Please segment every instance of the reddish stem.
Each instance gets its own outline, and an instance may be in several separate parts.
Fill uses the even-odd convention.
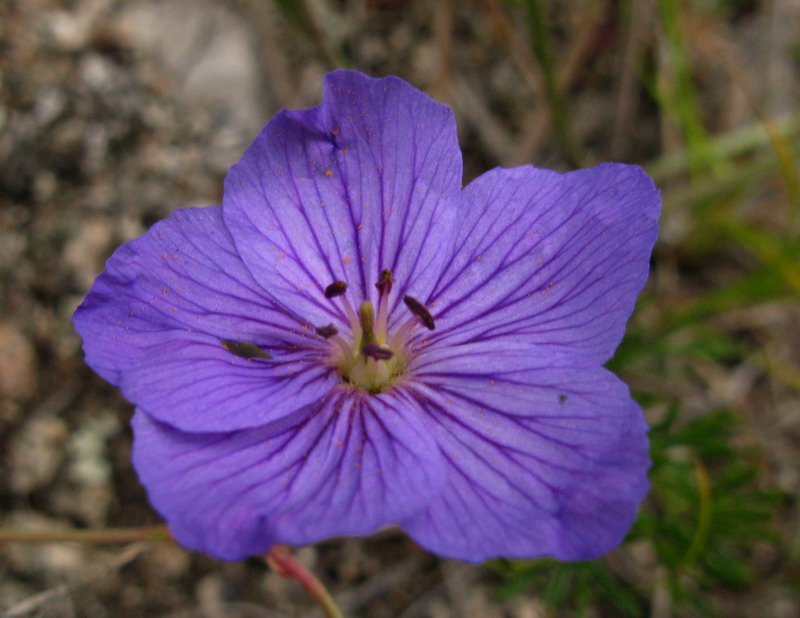
[[[345,618],[327,590],[311,571],[294,559],[287,546],[278,545],[273,547],[265,557],[267,564],[283,577],[295,579],[304,588],[323,610],[328,618]]]

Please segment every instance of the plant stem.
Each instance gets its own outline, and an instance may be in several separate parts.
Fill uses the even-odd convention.
[[[155,542],[171,542],[173,539],[167,526],[160,525],[140,528],[121,528],[74,530],[35,530],[13,529],[0,529],[0,543],[9,542],[41,543],[60,542],[77,542],[89,544],[104,544],[127,543],[144,541]]]
[[[279,545],[272,548],[265,558],[267,564],[281,576],[294,579],[306,590],[322,609],[328,618],[345,618],[327,590],[314,574],[293,558],[288,547]]]

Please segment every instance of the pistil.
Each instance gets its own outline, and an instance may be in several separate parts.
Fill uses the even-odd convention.
[[[363,350],[364,347],[369,344],[375,343],[376,340],[374,330],[374,309],[372,303],[368,301],[363,301],[359,308],[359,321],[362,333],[359,347]]]
[[[388,317],[389,297],[393,284],[393,275],[390,269],[384,269],[380,274],[378,281],[375,285],[379,293],[379,302],[377,331],[379,338],[385,341],[388,337]]]

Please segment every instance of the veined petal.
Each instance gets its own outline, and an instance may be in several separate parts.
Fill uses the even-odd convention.
[[[245,358],[232,353],[215,340],[203,335],[181,333],[167,335],[147,349],[148,360],[126,370],[118,384],[124,396],[130,401],[151,411],[151,416],[185,431],[196,432],[229,431],[262,425],[293,414],[324,399],[342,380],[322,359],[306,352],[285,352],[271,359]]]
[[[648,486],[647,428],[638,405],[630,398],[627,387],[604,368],[576,364],[574,359],[532,346],[504,347],[491,342],[431,352],[415,371],[414,390],[435,426],[434,434],[446,461],[448,484],[427,509],[400,523],[419,544],[441,555],[475,562],[498,556],[525,558],[549,556],[567,560],[593,559],[618,545],[632,524]]]
[[[358,298],[375,300],[374,284],[381,269],[391,269],[396,275],[396,300],[407,294],[427,297],[452,245],[451,229],[460,192],[462,166],[452,111],[398,78],[372,79],[352,71],[338,70],[326,77],[323,104],[311,109],[280,113],[268,124],[225,180],[224,217],[245,263],[274,296],[316,324],[324,324],[334,318],[345,319],[339,304],[326,300],[322,292],[333,280],[345,281]]]
[[[74,316],[75,326],[82,338],[87,362],[106,379],[119,386],[131,402],[146,407],[155,418],[189,431],[216,431],[264,424],[320,399],[338,382],[319,359],[321,342],[306,330],[307,326],[291,313],[279,307],[254,280],[238,256],[222,220],[220,207],[177,210],[170,219],[155,225],[145,235],[118,248]],[[274,357],[270,360],[240,357],[222,346],[240,341],[255,344]]]
[[[407,517],[423,508],[444,484],[442,459],[419,407],[399,394],[392,396],[368,396],[350,389],[337,389],[324,403],[309,409],[303,417],[244,431],[209,434],[185,433],[156,421],[140,409],[134,417],[134,464],[155,508],[164,516],[177,540],[186,546],[230,561],[265,552],[274,544],[309,544],[332,536],[366,534]]]
[[[619,344],[636,299],[647,278],[650,253],[656,237],[660,198],[651,180],[636,165],[604,164],[589,169],[561,174],[528,166],[514,169],[494,169],[466,186],[455,252],[428,302],[433,305],[438,329],[429,341],[449,344],[498,339],[519,340],[589,357],[600,363],[607,361]]]

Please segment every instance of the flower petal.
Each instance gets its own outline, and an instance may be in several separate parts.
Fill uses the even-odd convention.
[[[339,381],[319,359],[321,341],[303,329],[303,322],[278,306],[256,283],[239,258],[221,216],[221,207],[177,210],[169,220],[157,224],[143,236],[120,247],[108,261],[105,272],[100,275],[74,317],[75,327],[83,339],[87,362],[106,379],[119,386],[128,400],[147,409],[158,419],[189,431],[230,430],[267,423],[321,398]],[[241,356],[222,346],[240,341],[255,344],[274,357],[272,361]]]
[[[636,166],[605,164],[589,169],[562,174],[530,167],[492,170],[475,180],[464,191],[465,208],[462,213],[454,255],[429,300],[438,328],[429,341],[451,344],[498,339],[525,341],[586,356],[602,363],[610,358],[623,336],[624,327],[647,276],[650,253],[656,237],[660,198],[650,179]]]
[[[184,433],[154,420],[148,413],[138,410],[134,418],[134,464],[155,508],[165,517],[179,543],[227,560],[236,560],[267,551],[274,544],[303,545],[333,536],[367,534],[406,517],[423,508],[440,489],[444,481],[441,456],[418,406],[401,396],[367,396],[354,390],[339,389],[324,403],[301,418],[245,431],[211,434]]]
[[[339,303],[324,299],[323,288],[335,280],[345,281],[358,297],[375,299],[374,285],[381,269],[391,269],[395,275],[398,300],[405,294],[427,296],[446,256],[460,188],[462,166],[452,111],[397,78],[372,79],[356,72],[339,70],[326,77],[324,100],[320,107],[281,113],[270,122],[225,179],[224,216],[242,256],[258,280],[267,282],[271,294],[315,324],[325,324],[333,318],[345,319]]]
[[[630,398],[627,387],[604,368],[578,365],[573,359],[531,346],[509,347],[490,342],[430,352],[415,370],[415,388],[420,401],[435,425],[434,434],[447,462],[448,485],[427,509],[400,523],[412,537],[429,550],[445,556],[476,562],[493,557],[527,558],[551,556],[567,560],[593,559],[618,545],[630,527],[648,487],[647,428],[638,405]]]

